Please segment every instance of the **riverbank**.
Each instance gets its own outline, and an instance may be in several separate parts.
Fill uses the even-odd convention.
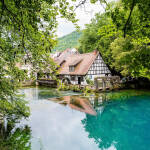
[[[118,90],[116,91],[127,89],[150,89],[150,81],[148,80],[134,80],[118,84],[119,83],[115,84],[114,85],[113,87],[109,86],[111,87],[105,86],[107,87],[103,88],[95,89],[97,88],[93,85],[76,85],[68,84],[66,85],[60,82],[58,83],[51,80],[48,80],[44,79],[39,81],[40,80],[35,81],[31,80],[25,81],[22,83],[21,84],[22,87],[33,86],[37,85],[39,86],[43,86],[51,88],[57,88],[59,90],[65,91],[70,90],[75,92],[90,93],[96,93],[108,91],[114,91]]]

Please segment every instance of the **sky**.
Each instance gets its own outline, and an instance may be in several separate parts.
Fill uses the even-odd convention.
[[[91,18],[93,18],[95,13],[102,12],[100,13],[104,12],[104,10],[103,5],[102,7],[100,3],[92,4],[91,5],[88,1],[85,5],[81,6],[78,8],[77,8],[75,12],[76,12],[76,16],[78,16],[75,18],[79,19],[78,24],[80,27],[80,29],[84,29],[84,25],[90,23]],[[61,37],[70,33],[74,31],[75,30],[76,30],[74,26],[71,22],[66,21],[65,19],[59,18],[58,21],[59,24],[57,32],[58,37]]]

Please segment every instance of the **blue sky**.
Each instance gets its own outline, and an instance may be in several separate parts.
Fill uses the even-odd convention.
[[[90,23],[91,18],[93,18],[95,13],[102,12],[104,12],[104,10],[102,6],[99,4],[101,3],[91,4],[88,2],[86,4],[82,6],[77,9],[76,10],[77,19],[79,19],[78,24],[82,30],[83,28],[84,30],[84,25]],[[75,28],[73,24],[72,23],[60,18],[61,19],[58,19],[59,24],[57,32],[58,37],[61,37],[65,35],[70,33],[75,30]]]

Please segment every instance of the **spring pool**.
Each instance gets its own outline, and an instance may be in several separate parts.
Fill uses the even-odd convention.
[[[31,114],[28,120],[23,120],[19,125],[18,123],[18,128],[25,125],[30,131],[25,133],[28,134],[28,138],[24,138],[28,144],[28,149],[35,150],[102,150],[106,149],[111,150],[146,150],[150,149],[150,91],[144,91],[128,90],[115,92],[103,93],[96,96],[92,95],[88,97],[81,96],[76,93],[70,91],[66,92],[58,92],[57,90],[45,88],[24,88],[20,90],[20,93],[25,94],[25,99],[29,101],[29,105],[31,109]]]

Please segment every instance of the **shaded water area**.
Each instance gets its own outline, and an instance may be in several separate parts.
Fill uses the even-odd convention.
[[[150,91],[142,91],[130,90],[114,92],[104,93],[100,94],[96,96],[93,95],[86,97],[70,91],[66,91],[64,92],[53,89],[45,88],[39,88],[24,88],[20,90],[20,93],[25,94],[25,98],[29,103],[31,110],[31,114],[28,120],[22,120],[20,124],[18,124],[11,136],[14,141],[16,140],[15,144],[18,144],[19,150],[25,149],[38,150],[98,150],[102,149],[115,150],[146,150],[150,149]]]

